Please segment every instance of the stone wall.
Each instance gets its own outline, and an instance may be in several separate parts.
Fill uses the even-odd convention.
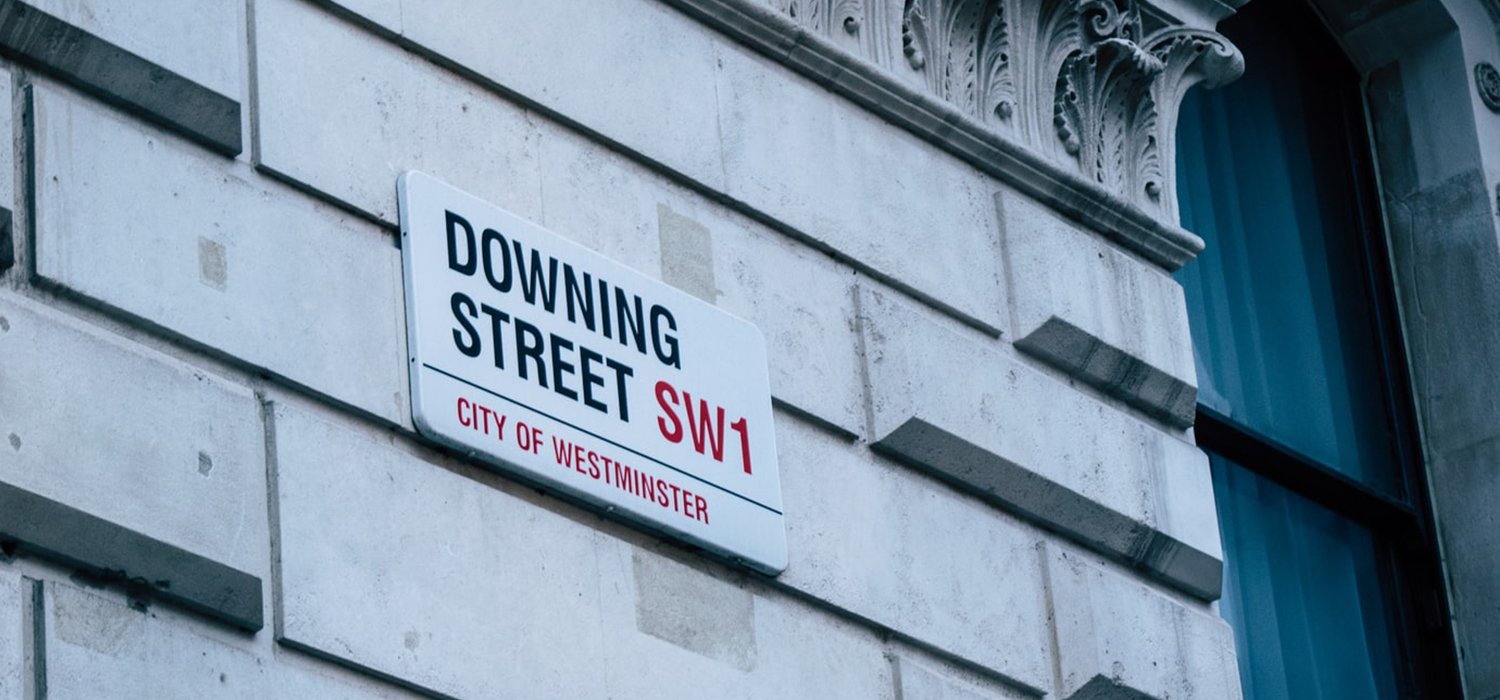
[[[1212,22],[1113,2],[1047,2],[1037,17],[1001,19],[1016,42],[1004,56],[960,48],[967,15],[996,19],[996,3],[866,3],[851,32],[844,2],[828,3],[820,25],[797,3],[564,0],[14,1],[0,8],[0,132],[0,203],[7,211],[0,323],[0,697],[412,697],[1238,698],[1231,633],[1213,611],[1223,567],[1206,460],[1189,436],[1195,385],[1182,291],[1168,274],[1202,244],[1176,226],[1168,157],[1131,148],[1169,144],[1179,90],[1238,70],[1235,52],[1202,29]],[[419,437],[409,407],[395,181],[417,168],[756,323],[767,337],[791,564],[779,578],[760,575],[508,478]],[[920,71],[984,56],[1017,67],[1004,110]],[[922,62],[898,49],[926,21]]]

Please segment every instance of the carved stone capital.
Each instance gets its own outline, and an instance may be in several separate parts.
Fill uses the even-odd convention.
[[[1146,33],[1137,0],[769,0],[807,30],[826,37],[952,105],[988,129],[1035,152],[1157,218],[1177,222],[1173,159],[1177,111],[1186,90],[1197,83],[1220,84],[1238,76],[1244,67],[1239,51],[1220,35],[1202,30],[1167,26]]]

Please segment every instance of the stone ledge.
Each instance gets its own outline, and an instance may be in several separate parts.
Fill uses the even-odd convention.
[[[8,551],[31,554],[72,567],[103,583],[120,585],[131,594],[160,599],[253,632],[261,629],[264,624],[261,579],[18,487],[0,482],[0,544]]]
[[[1195,387],[1067,322],[1054,316],[1014,342],[1018,349],[1062,370],[1109,395],[1119,399],[1174,427],[1185,428],[1192,426],[1195,416],[1197,391]]]
[[[1123,561],[1205,601],[1218,598],[1223,566],[1206,457],[1194,446],[1055,381],[1007,354],[999,343],[965,337],[885,294],[865,286],[858,301],[869,389],[869,434],[874,449],[927,471],[1102,554]]]
[[[237,101],[21,1],[0,2],[0,52],[40,68],[104,100],[145,116],[225,156],[236,156],[242,151],[241,106]]]
[[[1196,379],[1186,307],[1181,286],[1162,271],[1066,221],[1028,199],[1003,190],[994,196],[1002,233],[1016,348],[1177,429],[1192,425],[1196,401]]]

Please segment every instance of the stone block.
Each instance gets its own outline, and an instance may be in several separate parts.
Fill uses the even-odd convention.
[[[378,37],[358,29],[305,0],[262,0],[255,5],[259,163],[262,167],[394,226],[397,222],[396,179],[406,170],[419,169],[532,221],[541,221],[540,180],[536,153],[536,126],[523,109]],[[511,27],[482,25],[477,17],[452,13],[451,21],[463,23],[458,35],[483,36],[486,51],[510,56],[526,52],[513,41],[525,38]],[[582,48],[590,42],[572,41],[569,45]],[[499,8],[511,3],[489,3]],[[421,12],[437,11],[424,5]]]
[[[400,25],[392,27],[389,14],[365,2],[341,3],[473,73],[699,182],[721,190],[724,176],[718,138],[713,32],[661,3],[636,0],[601,2],[594,0],[528,0],[496,3],[483,0],[401,0]]]
[[[97,333],[80,322],[21,298],[0,294],[0,436],[0,481],[244,572],[265,576],[268,550],[264,448],[259,406],[248,390],[157,353]]]
[[[1075,554],[1050,546],[1047,556],[1061,686],[1057,695],[1064,700],[1211,698],[1237,700],[1241,695],[1233,635],[1227,624],[1205,608],[1184,605],[1140,583]]]
[[[253,632],[263,628],[262,579],[24,489],[0,482],[0,544],[22,555],[43,557],[63,564],[98,585],[117,585],[136,597],[165,600]],[[199,459],[211,465],[206,455]]]
[[[791,560],[780,581],[925,644],[986,668],[1038,694],[1051,685],[1050,642],[1047,635],[1047,612],[1034,532],[994,507],[869,454],[796,420],[778,416],[778,439]]]
[[[274,411],[279,524],[278,639],[440,693],[461,697],[501,697],[507,688],[526,688],[521,696],[549,696],[540,678],[563,675],[569,661],[550,652],[569,648],[568,658],[594,659],[604,654],[596,621],[607,579],[601,574],[594,550],[602,536],[488,487],[422,462],[381,440],[347,430],[310,413],[278,403]],[[577,677],[579,696],[598,695],[603,686]]]
[[[150,697],[164,699],[300,697],[356,700],[366,698],[415,698],[412,694],[368,679],[316,665],[293,655],[270,656],[250,638],[226,635],[153,610],[137,611],[115,596],[83,590],[63,583],[49,582],[45,587],[47,697],[56,698]]]
[[[713,238],[707,226],[662,204],[658,204],[658,232],[662,255],[663,280],[711,304],[717,303],[718,292],[714,271]]]
[[[893,660],[898,691],[896,696],[902,700],[995,700],[1003,698],[1007,700],[1027,700],[1037,696],[1031,693],[1024,693],[1006,688],[983,688],[952,677],[914,661],[906,656],[898,655]]]
[[[130,0],[21,0],[18,4],[28,5],[227,97],[238,99],[243,90],[244,4],[233,0],[153,0],[149,2],[134,2]]]
[[[998,333],[1003,322],[995,221],[986,179],[971,167],[935,153],[922,141],[742,50],[718,45],[704,27],[657,3],[483,3],[472,0],[445,0],[439,3],[403,3],[399,22],[385,5],[341,3],[455,64],[696,181],[740,201]],[[301,135],[315,129],[366,132],[378,130],[366,116],[295,126],[299,136],[276,136],[277,124],[303,119],[296,92],[312,93],[364,83],[344,77],[307,76],[301,66],[322,61],[328,43],[288,31],[283,41],[301,54],[284,60],[282,51],[260,47],[263,164],[340,198],[349,195],[325,184],[347,173],[352,154],[330,159],[307,145],[337,143],[337,134]],[[537,218],[496,196],[436,170],[436,165],[426,170],[530,218]],[[516,49],[496,52],[491,33],[476,28],[509,27]],[[361,154],[390,148],[386,141],[365,141],[347,151]],[[598,26],[597,39],[581,47],[572,37]],[[265,28],[278,12],[257,8],[257,19]],[[349,201],[387,220],[390,215],[350,197]],[[920,257],[910,250],[937,237],[945,245],[924,247]],[[310,167],[331,172],[327,178],[308,177]],[[346,31],[336,33],[340,44],[357,42]],[[368,77],[363,82],[390,84],[393,79]],[[436,74],[412,91],[445,79]],[[289,142],[286,149],[271,146],[274,137]],[[270,106],[273,92],[286,107]],[[300,158],[308,168],[288,167]]]
[[[427,462],[381,434],[358,431],[322,413],[278,403],[274,410],[280,521],[280,641],[440,694],[462,697],[600,697],[608,693],[623,697],[701,698],[808,697],[890,698],[890,672],[876,636],[781,596],[766,597],[747,574],[696,561],[682,562],[630,545],[607,531],[619,528],[584,513],[569,517],[554,511],[560,505],[484,472],[465,468],[459,474]],[[676,600],[678,594],[695,596],[691,605]]]
[[[660,218],[666,226],[673,217],[701,224],[708,233],[712,267],[710,273],[720,307],[757,325],[766,337],[771,388],[774,398],[845,434],[858,434],[863,429],[862,384],[854,326],[853,272],[833,259],[750,221],[700,203],[684,201]],[[672,251],[663,250],[665,266]]]
[[[611,635],[608,641],[618,651],[609,680],[611,694],[621,697],[657,697],[687,700],[706,697],[738,699],[799,697],[898,700],[893,689],[893,673],[883,644],[876,634],[844,619],[814,610],[783,595],[754,595],[752,619],[746,621],[742,607],[726,607],[720,615],[703,614],[695,627],[705,639],[694,640],[688,655],[642,634]],[[629,556],[639,563],[631,580],[637,591],[637,621],[649,616],[676,615],[687,606],[655,594],[656,612],[647,611],[641,588],[655,588],[667,591],[693,591],[713,602],[751,596],[742,577],[722,577],[649,550],[637,550]],[[753,623],[754,650],[748,653],[732,645],[747,638],[738,627]],[[710,656],[704,648],[711,639],[721,653]],[[722,653],[730,650],[737,652],[733,657]]]
[[[261,179],[243,165],[216,159],[71,93],[38,85],[33,88],[36,174],[36,262],[38,274],[47,281],[160,326],[240,360],[396,423],[409,424],[400,254],[391,235],[355,217]]]
[[[929,144],[815,85],[799,80],[769,61],[728,46],[720,51],[720,108],[728,194],[834,251],[993,332],[1004,331],[1005,304],[997,225],[990,181],[970,166],[933,149]]]
[[[636,583],[636,630],[743,671],[754,670],[758,658],[755,619],[755,595],[743,587],[726,585],[710,576],[697,575],[690,568],[666,558],[637,550],[632,557],[633,579]]]
[[[1478,660],[1500,659],[1500,609],[1494,605],[1495,582],[1500,568],[1500,515],[1494,506],[1500,499],[1500,479],[1496,479],[1496,465],[1500,463],[1500,438],[1493,438],[1433,459],[1429,473],[1434,492],[1435,507],[1441,519],[1446,555],[1444,561],[1450,603],[1455,617],[1455,636],[1461,658]],[[1481,662],[1468,664],[1466,682],[1478,698],[1500,694],[1500,664]]]
[[[28,670],[25,664],[27,640],[30,630],[24,623],[29,617],[25,608],[31,604],[30,585],[4,565],[0,563],[0,700],[21,700],[25,697],[26,685],[24,673]]]
[[[1500,323],[1476,322],[1477,318],[1489,319],[1500,307],[1500,279],[1493,272],[1500,267],[1500,256],[1485,173],[1472,169],[1404,199],[1386,201],[1392,241],[1392,255],[1396,277],[1410,282],[1401,286],[1406,309],[1422,309],[1407,322],[1407,347],[1418,391],[1416,401],[1427,441],[1437,450],[1457,449],[1497,435],[1496,415],[1500,415],[1500,381],[1488,372],[1474,370],[1491,365],[1500,354]]]
[[[975,334],[964,335],[872,286],[861,288],[860,310],[870,388],[871,436],[876,447],[962,485],[1046,527],[1057,530],[1098,551],[1128,561],[1197,596],[1214,600],[1219,594],[1222,554],[1212,510],[1201,505],[1213,502],[1206,457],[1197,448],[1069,388],[1016,360],[1000,343]]]
[[[657,228],[657,209],[661,201],[673,202],[692,196],[668,184],[661,176],[613,151],[561,126],[544,122],[538,125],[540,136],[538,148],[543,216],[538,222],[553,232],[573,240],[650,277],[662,279],[660,238]]]
[[[649,275],[688,290],[757,325],[766,336],[772,393],[777,399],[843,432],[856,433],[863,423],[862,394],[853,320],[852,271],[828,257],[670,182],[643,166],[558,127],[544,127],[541,149],[547,227]]]
[[[1001,222],[1004,255],[1009,275],[1016,347],[1178,428],[1192,425],[1196,406],[1196,381],[1186,307],[1181,286],[1159,269],[1086,232],[1019,194],[1003,191],[995,196]]]
[[[121,103],[225,155],[236,155],[242,149],[240,96],[242,92],[242,5],[231,0],[167,0],[145,3],[110,0],[17,0],[0,7],[0,48],[110,102]]]

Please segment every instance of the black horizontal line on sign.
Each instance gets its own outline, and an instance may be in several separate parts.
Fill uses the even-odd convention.
[[[423,367],[471,387],[564,425],[628,452],[739,499],[757,506],[778,515],[783,515],[781,511],[672,465],[632,448],[557,417],[440,368],[424,362]]]

